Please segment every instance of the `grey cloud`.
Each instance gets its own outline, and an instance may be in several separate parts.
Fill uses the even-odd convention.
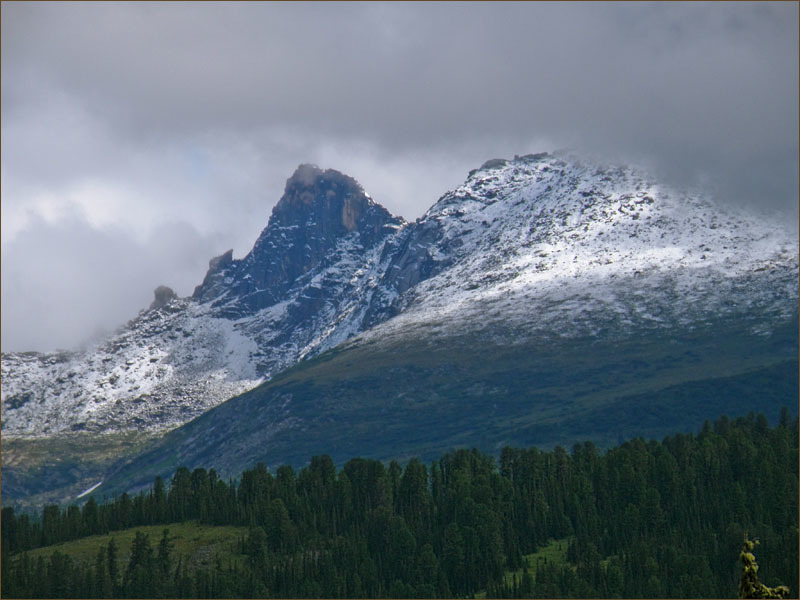
[[[797,6],[793,4],[640,4],[498,3],[282,4],[188,3],[13,5],[3,7],[12,19],[21,12],[29,26],[7,27],[3,37],[3,60],[10,68],[38,73],[82,100],[128,136],[161,137],[217,128],[247,131],[283,128],[305,136],[364,137],[396,150],[430,146],[446,149],[462,142],[503,135],[521,144],[534,134],[645,150],[651,138],[664,138],[667,145],[723,146],[732,144],[791,145],[797,128]],[[670,156],[675,152],[662,148],[652,151]]]
[[[158,284],[167,283],[183,295],[191,293],[193,284],[201,280],[207,266],[207,258],[216,245],[184,224],[165,224],[160,227],[142,244],[117,228],[99,232],[75,215],[57,224],[49,224],[36,219],[25,234],[3,247],[2,290],[2,346],[4,350],[41,350],[70,349],[101,331],[110,332],[132,318],[152,301],[153,291]]]
[[[222,4],[150,3],[142,7],[135,4],[9,6],[3,10],[41,13],[29,33],[20,28],[3,45],[5,63],[18,61],[53,78],[122,125],[157,136],[170,131],[220,126],[245,128],[293,125],[317,133],[374,135],[386,144],[432,142],[440,134],[472,136],[476,130],[488,134],[534,125],[558,128],[577,120],[580,129],[596,115],[618,118],[629,106],[657,102],[662,109],[670,104],[705,112],[727,92],[742,92],[741,81],[752,81],[752,100],[759,100],[775,91],[795,91],[785,102],[798,95],[789,75],[796,43],[795,5],[770,5],[765,9],[747,4],[656,6],[652,5],[507,3],[423,4]],[[726,99],[747,106],[748,94]],[[769,71],[775,60],[787,68]]]
[[[119,217],[90,225],[92,206],[81,204],[87,229],[71,225],[65,231],[87,236],[98,246],[112,225],[138,248],[161,222],[181,222],[205,241],[198,265],[232,246],[239,257],[248,251],[297,164],[308,161],[349,173],[391,211],[412,220],[485,159],[570,146],[613,158],[651,164],[676,184],[709,182],[724,199],[798,214],[798,4],[781,2],[733,3],[472,3],[249,3],[19,3],[1,3],[3,217],[25,214],[42,194],[80,204],[86,185],[109,191],[106,209]],[[45,278],[19,248],[40,239],[42,223],[3,242],[3,272],[21,269],[18,281],[3,289],[4,333],[15,320],[5,306],[13,306],[26,277]],[[151,285],[105,274],[131,298],[134,283],[143,286],[141,307],[148,305]],[[77,264],[80,248],[69,246]]]

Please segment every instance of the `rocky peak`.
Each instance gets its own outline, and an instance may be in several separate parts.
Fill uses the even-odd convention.
[[[287,181],[283,195],[274,208],[268,224],[259,237],[250,253],[242,260],[232,260],[229,252],[211,261],[209,270],[202,285],[195,289],[194,299],[228,303],[232,300],[247,311],[256,310],[275,304],[298,279],[340,258],[343,251],[363,254],[405,223],[373,201],[356,180],[333,169],[323,170],[314,165],[301,164]]]
[[[178,297],[176,293],[168,286],[160,285],[154,291],[154,299],[148,310],[152,310],[160,308],[168,304],[172,300]]]
[[[392,219],[391,215],[382,207],[373,202],[356,180],[333,169],[323,170],[312,164],[302,164],[287,181],[283,195],[273,211],[269,224],[290,227],[295,226],[316,228],[320,234],[336,236],[346,235],[357,229],[361,232],[376,231],[387,221]]]
[[[193,298],[203,301],[219,296],[224,289],[224,279],[226,269],[233,264],[232,253],[232,249],[230,249],[223,254],[209,260],[209,267],[202,283],[196,287],[193,294]]]
[[[228,251],[217,257],[212,258],[209,262],[209,272],[216,272],[222,270],[232,262],[232,254],[233,250],[229,249]]]

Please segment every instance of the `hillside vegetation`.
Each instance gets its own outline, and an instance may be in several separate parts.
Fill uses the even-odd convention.
[[[742,322],[720,319],[692,330],[654,331],[640,338],[606,341],[593,337],[579,340],[554,337],[531,338],[512,343],[514,332],[493,327],[445,337],[434,330],[344,345],[302,363],[253,390],[227,402],[163,437],[140,455],[103,477],[102,493],[111,494],[148,487],[156,476],[169,477],[180,466],[214,468],[223,477],[234,477],[260,461],[273,470],[285,463],[299,469],[311,456],[327,453],[339,466],[353,456],[404,462],[415,456],[428,463],[455,449],[475,447],[496,457],[503,446],[553,448],[557,443],[567,447],[590,439],[603,450],[636,436],[659,439],[674,432],[696,432],[705,420],[723,415],[743,416],[753,409],[776,417],[782,405],[798,396],[797,321],[777,329],[769,337],[742,333]]]
[[[404,465],[354,457],[338,470],[328,455],[316,456],[299,472],[286,465],[271,473],[263,464],[245,472],[237,483],[221,480],[214,471],[178,469],[167,488],[159,478],[149,491],[100,504],[91,499],[81,507],[46,507],[39,519],[17,514],[8,507],[2,511],[2,596],[13,597],[448,597],[481,594],[492,597],[734,597],[740,570],[736,560],[746,534],[760,539],[761,581],[794,586],[798,579],[798,423],[784,409],[778,427],[770,428],[764,415],[707,422],[698,435],[676,434],[658,442],[636,438],[603,454],[591,443],[576,444],[571,451],[503,448],[498,462],[476,450],[454,451],[427,465],[414,458]],[[179,540],[203,537],[203,532],[226,532],[228,543],[207,544],[206,561],[191,560]],[[544,559],[530,566],[530,554]]]

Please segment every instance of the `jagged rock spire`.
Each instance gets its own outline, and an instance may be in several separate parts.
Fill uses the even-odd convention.
[[[160,285],[154,291],[154,299],[149,308],[149,310],[157,309],[162,307],[169,303],[172,300],[178,297],[176,293],[168,286]]]
[[[273,210],[267,226],[262,232],[249,254],[240,260],[233,260],[228,252],[212,262],[203,284],[196,288],[193,297],[198,300],[238,305],[238,309],[247,312],[273,305],[303,275],[321,267],[335,258],[339,246],[346,242],[364,249],[372,247],[404,222],[393,216],[384,208],[373,201],[356,180],[333,169],[323,170],[314,165],[301,164],[287,181],[283,195]]]

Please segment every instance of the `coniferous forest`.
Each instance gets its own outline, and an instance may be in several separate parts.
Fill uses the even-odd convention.
[[[355,457],[338,470],[328,456],[316,456],[298,472],[286,465],[271,473],[261,463],[234,482],[220,479],[213,470],[179,468],[168,485],[158,478],[149,491],[99,503],[91,498],[81,506],[46,506],[40,515],[15,514],[13,508],[2,509],[2,597],[68,597],[462,597],[484,594],[488,597],[736,597],[741,569],[738,556],[746,535],[759,539],[758,560],[762,582],[788,585],[794,598],[798,593],[798,422],[783,410],[779,425],[771,428],[763,415],[707,422],[698,434],[675,434],[660,442],[634,439],[603,453],[588,442],[568,450],[502,449],[498,460],[475,450],[457,450],[428,465],[413,459],[404,466]],[[208,569],[192,568],[175,555],[168,525],[188,522],[243,527],[236,554],[214,556]],[[89,560],[80,560],[60,551],[32,557],[32,549],[142,525],[164,525],[163,535],[154,539],[137,532],[124,561],[113,537]],[[529,566],[526,557],[557,539],[565,551],[565,560]]]

